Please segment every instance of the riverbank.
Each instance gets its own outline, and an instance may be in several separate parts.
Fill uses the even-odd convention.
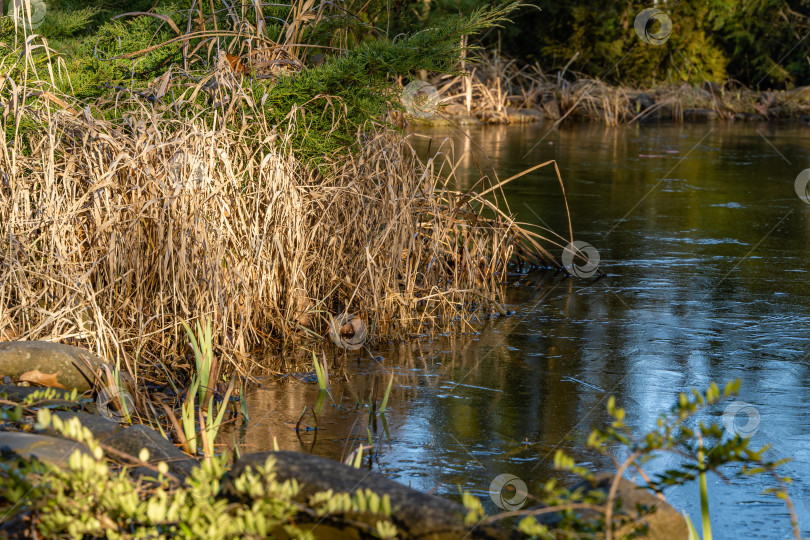
[[[459,66],[468,72],[467,76],[439,76],[425,79],[431,92],[435,92],[434,106],[409,115],[407,122],[413,126],[492,124],[521,124],[544,120],[559,122],[577,120],[599,122],[608,126],[658,120],[681,122],[715,120],[734,122],[798,119],[810,123],[810,85],[789,90],[755,90],[730,82],[722,84],[706,81],[699,85],[681,84],[642,89],[609,85],[601,80],[564,72],[554,75],[545,73],[539,64],[520,66],[516,61],[503,58],[491,53]]]

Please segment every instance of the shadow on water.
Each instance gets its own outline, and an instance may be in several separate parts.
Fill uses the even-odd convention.
[[[226,438],[236,437],[243,452],[272,449],[274,434],[280,447],[342,459],[371,437],[375,446],[363,465],[422,491],[458,498],[459,488],[475,493],[494,511],[488,496],[490,482],[501,473],[515,474],[536,490],[551,475],[554,450],[560,448],[598,469],[611,466],[582,449],[590,431],[606,421],[605,402],[612,393],[626,409],[629,422],[641,431],[654,428],[656,417],[673,405],[680,391],[741,377],[741,401],[752,404],[758,416],[753,445],[771,444],[776,454],[794,458],[785,471],[798,479],[791,488],[803,533],[810,532],[810,291],[810,207],[795,195],[794,180],[810,163],[810,129],[796,126],[698,124],[683,126],[635,126],[607,129],[588,124],[556,131],[532,149],[545,132],[543,126],[469,128],[466,133],[477,143],[443,129],[421,131],[413,146],[425,157],[450,136],[457,159],[467,149],[458,171],[461,184],[469,185],[477,179],[479,166],[504,178],[550,158],[558,160],[574,222],[574,237],[597,248],[608,277],[596,282],[543,275],[510,292],[511,316],[486,322],[473,334],[381,346],[370,353],[344,353],[332,360],[345,366],[348,376],[331,382],[331,396],[316,409],[318,430],[294,431],[303,407],[317,405],[317,385],[290,379],[258,387],[249,397],[250,425]],[[728,484],[715,477],[708,488],[717,538],[784,538],[791,532],[784,504],[761,491],[769,486],[764,478],[734,479]],[[553,167],[546,167],[508,184],[504,191],[511,208],[521,221],[544,223],[563,234],[568,227]],[[668,491],[668,501],[699,519],[697,485],[688,485]],[[384,420],[378,415],[369,423],[369,395],[381,398],[393,369],[394,386]],[[675,464],[663,458],[650,464],[651,473]],[[722,408],[705,417],[720,422]],[[488,169],[477,146],[492,160]]]

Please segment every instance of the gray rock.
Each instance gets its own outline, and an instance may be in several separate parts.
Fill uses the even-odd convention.
[[[528,109],[522,109],[520,110],[522,114],[534,117],[539,121],[545,119],[546,117],[545,113],[541,110],[537,108],[530,108]]]
[[[161,462],[166,462],[170,473],[182,478],[191,474],[194,468],[198,465],[198,461],[180,450],[154,430],[146,426],[140,425],[134,425],[115,434],[104,440],[103,444],[137,458],[142,448],[146,448],[150,455],[149,463],[156,465]],[[155,473],[149,470],[149,474]]]
[[[713,120],[717,118],[717,114],[716,111],[709,109],[685,109],[683,112],[683,117],[688,120]]]
[[[425,118],[413,117],[408,117],[408,124],[414,126],[428,127],[439,126],[445,126],[450,125],[450,121],[442,116],[437,115],[433,115]]]
[[[634,520],[636,524],[629,524],[617,531],[614,537],[618,538],[641,530],[641,524],[645,524],[648,528],[647,533],[642,537],[648,540],[686,540],[688,536],[688,530],[686,522],[681,513],[674,508],[667,502],[659,498],[647,489],[639,486],[625,478],[621,478],[618,487],[616,495],[616,512],[623,512]],[[595,477],[592,482],[582,482],[573,489],[600,490],[607,495],[615,475],[611,474],[604,474]]]
[[[381,496],[388,494],[391,501],[393,522],[398,529],[400,538],[441,539],[482,538],[511,538],[510,532],[496,527],[480,527],[472,530],[464,525],[465,508],[451,501],[416,491],[389,479],[325,458],[289,451],[247,454],[242,456],[223,480],[222,494],[229,498],[247,503],[233,489],[232,479],[242,474],[246,468],[263,465],[270,454],[276,458],[275,470],[278,480],[296,479],[302,486],[298,500],[304,504],[313,493],[330,490],[354,494],[359,489],[369,489]],[[351,534],[350,526],[320,522],[315,533],[318,538],[355,538],[363,535]],[[355,520],[362,520],[364,516],[351,516]]]
[[[462,115],[460,116],[456,116],[451,118],[452,122],[456,124],[461,126],[466,125],[480,125],[481,121],[474,116],[466,115]]]
[[[0,374],[6,375],[17,378],[24,373],[35,370],[48,374],[56,373],[59,383],[69,389],[75,388],[81,392],[89,390],[94,379],[94,374],[103,362],[100,358],[91,352],[83,349],[62,344],[40,341],[11,341],[0,343]]]
[[[649,94],[643,93],[639,93],[630,98],[630,102],[636,112],[640,112],[645,110],[655,105],[655,101]]]
[[[521,124],[532,123],[537,121],[543,119],[543,113],[542,113],[536,109],[521,109],[513,107],[508,107],[505,111],[510,124]]]
[[[764,121],[768,119],[761,114],[740,112],[734,115],[734,120],[745,121]]]
[[[562,114],[559,103],[555,96],[552,94],[544,94],[541,103],[541,107],[546,116],[551,119],[555,120],[559,118]]]
[[[446,115],[453,116],[464,116],[472,113],[468,112],[466,106],[461,104],[452,103],[442,108],[442,112]]]
[[[17,432],[0,431],[0,454],[5,458],[14,457],[35,458],[45,463],[67,469],[68,459],[73,452],[77,450],[88,455],[92,455],[89,449],[83,444],[70,440],[42,435]]]
[[[103,441],[113,435],[121,431],[122,427],[116,422],[100,416],[81,412],[63,411],[53,411],[53,415],[60,418],[64,422],[74,417],[79,419],[82,425],[88,429],[98,441]],[[51,428],[42,433],[53,436],[60,436]]]
[[[55,388],[48,389],[37,387],[27,387],[11,385],[0,385],[0,394],[5,394],[8,400],[18,402],[22,402],[29,395],[46,390],[53,394],[56,399],[47,401],[48,404],[55,404],[80,407],[81,403],[74,401],[68,401],[71,392]]]

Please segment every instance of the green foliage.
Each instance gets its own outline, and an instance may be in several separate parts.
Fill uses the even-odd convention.
[[[91,26],[93,19],[101,13],[101,8],[97,6],[89,6],[76,9],[65,9],[58,5],[50,5],[42,24],[36,31],[47,36],[56,43],[60,40],[72,37],[84,31]]]
[[[323,363],[318,359],[316,354],[313,350],[313,364],[317,379],[320,394],[328,391],[327,365],[325,359]]]
[[[712,28],[728,59],[728,71],[731,76],[749,85],[765,88],[810,84],[810,0],[714,0],[711,4],[715,14]]]
[[[483,46],[490,46],[495,45],[500,33],[510,36],[514,35],[523,29],[519,21],[526,13],[537,10],[529,4],[516,4],[510,0],[428,0],[401,0],[390,3],[390,9],[382,12],[391,14],[389,33],[393,35],[401,33],[410,33],[426,27],[441,25],[455,17],[489,7],[503,8],[509,6],[513,11],[512,17],[514,22],[506,21],[499,27],[497,32],[488,31],[479,37],[479,43]]]
[[[729,436],[721,425],[698,422],[698,426],[692,426],[696,415],[738,393],[740,383],[739,379],[726,385],[722,390],[713,382],[705,392],[693,390],[690,395],[680,394],[678,403],[658,419],[656,429],[638,438],[625,421],[625,411],[617,406],[613,397],[608,400],[607,411],[613,420],[604,428],[597,429],[590,435],[587,446],[607,456],[613,457],[617,444],[626,450],[627,458],[617,465],[620,475],[629,470],[643,471],[643,466],[666,452],[681,457],[682,463],[678,468],[659,473],[646,487],[658,492],[667,486],[678,485],[700,479],[704,540],[711,539],[706,482],[707,472],[724,477],[730,466],[738,465],[737,475],[769,474],[777,486],[766,491],[786,501],[795,527],[796,521],[786,487],[792,479],[779,475],[778,468],[789,460],[769,460],[765,456],[769,446],[757,449],[751,448],[749,439],[737,435]],[[559,521],[554,532],[568,532],[591,533],[605,530],[610,524],[615,531],[628,521],[628,513],[607,511],[612,503],[602,491],[573,491],[558,487],[553,480],[546,483],[540,498],[547,507],[558,508]],[[561,451],[557,451],[554,459],[555,467],[585,479],[591,479],[591,473]],[[529,513],[519,523],[519,529],[530,537],[549,538],[555,537]],[[480,522],[484,512],[472,501],[464,499],[471,521]]]
[[[111,90],[121,86],[136,89],[147,81],[162,73],[172,63],[181,59],[179,48],[167,46],[128,59],[122,56],[142,50],[153,44],[166,41],[175,36],[167,25],[163,24],[161,20],[147,16],[140,16],[125,20],[114,20],[102,26],[98,33],[75,43],[69,54],[64,55],[70,77],[69,85],[65,84],[61,90],[81,100],[88,100],[111,94]],[[159,10],[158,14],[166,14]]]
[[[535,0],[515,18],[516,24],[508,25],[501,33],[489,32],[483,45],[493,49],[498,38],[506,54],[531,62],[538,61],[545,72],[561,70],[578,53],[568,69],[610,82],[649,87],[661,83],[700,83],[704,80],[723,82],[729,77],[746,85],[766,87],[786,87],[810,84],[810,16],[810,0],[686,0],[658,3],[658,7],[668,13],[673,23],[672,37],[662,46],[651,46],[641,41],[634,32],[633,23],[638,12],[653,6],[653,2],[642,0],[606,3],[595,0]],[[403,0],[393,4],[397,31],[408,31],[485,3],[480,0]]]
[[[605,4],[586,0],[562,4],[549,1],[540,1],[542,24],[532,33],[536,41],[535,49],[546,64],[560,69],[573,59],[569,68],[614,83],[634,85],[676,84],[682,82],[723,81],[726,77],[725,69],[727,60],[714,36],[706,31],[713,24],[712,13],[705,3],[686,0],[675,5],[670,16],[673,22],[672,35],[664,45],[655,46],[645,43],[636,35],[633,26],[636,15],[644,9],[650,7],[649,2],[639,1]]]
[[[386,410],[392,387],[394,378],[394,372],[392,371],[388,384],[386,388],[382,402],[380,408],[380,414],[384,414]]]
[[[216,372],[212,380],[212,370],[216,371],[214,356],[212,326],[210,318],[206,318],[202,324],[198,320],[196,324],[196,334],[192,330],[190,326],[184,322],[183,324],[185,329],[194,354],[196,370],[194,372],[199,381],[198,390],[198,398],[201,405],[205,403],[207,395],[211,390],[210,385],[216,382]]]
[[[238,504],[219,497],[221,479],[225,471],[225,457],[212,458],[200,464],[182,486],[173,486],[165,476],[166,464],[161,464],[152,484],[133,483],[126,469],[114,473],[103,459],[99,445],[75,417],[64,424],[45,409],[39,413],[39,427],[51,426],[65,436],[82,442],[90,447],[92,455],[75,452],[70,456],[67,469],[52,468],[34,460],[0,460],[0,511],[9,512],[8,519],[22,513],[33,516],[37,532],[45,537],[170,538],[268,538],[283,533],[293,538],[311,538],[311,526],[299,525],[303,521],[315,522],[319,518],[352,513],[365,515],[377,524],[365,531],[383,538],[394,538],[397,530],[388,519],[391,513],[391,503],[387,496],[380,497],[367,489],[352,494],[326,492],[313,495],[306,506],[296,501],[301,486],[294,480],[279,481],[274,470],[275,460],[270,456],[263,466],[248,470],[233,481],[234,494],[250,500],[251,504]],[[139,458],[148,460],[148,452]]]
[[[594,430],[587,445],[606,453],[610,443],[620,443],[626,446],[631,455],[638,456],[639,460],[629,464],[631,468],[639,468],[662,452],[674,453],[682,457],[684,461],[680,468],[662,473],[650,485],[657,490],[667,486],[695,480],[701,472],[712,472],[722,475],[722,467],[734,464],[741,465],[740,473],[745,474],[769,473],[776,474],[776,469],[788,461],[787,459],[771,461],[764,457],[770,446],[755,449],[750,446],[751,439],[737,435],[729,437],[723,426],[717,423],[705,424],[701,421],[695,427],[689,422],[697,413],[708,407],[737,394],[740,381],[729,382],[722,391],[713,382],[704,394],[693,389],[691,395],[681,394],[678,402],[669,413],[659,417],[656,429],[639,438],[634,436],[631,429],[624,421],[624,410],[615,406],[615,402],[611,399],[608,405],[608,413],[615,419],[607,428]],[[790,482],[790,479],[776,476],[782,480]]]

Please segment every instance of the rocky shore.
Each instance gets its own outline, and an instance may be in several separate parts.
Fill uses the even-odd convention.
[[[129,473],[134,482],[154,479],[159,469],[166,471],[165,478],[180,486],[200,464],[200,459],[183,452],[156,430],[144,425],[125,425],[101,414],[89,390],[94,367],[98,368],[103,361],[90,352],[65,345],[41,342],[7,342],[0,344],[0,371],[6,384],[0,386],[0,402],[6,411],[15,404],[28,408],[47,407],[64,423],[75,418],[91,433],[104,452],[106,459],[116,463]],[[367,490],[390,500],[391,518],[400,538],[441,539],[484,538],[506,539],[523,537],[518,531],[491,524],[470,524],[465,521],[466,508],[458,503],[414,490],[377,474],[327,459],[298,452],[277,451],[241,455],[221,478],[216,496],[237,504],[251,505],[252,501],[241,491],[234,489],[234,483],[246,470],[259,468],[272,456],[275,460],[274,472],[278,481],[294,480],[302,487],[295,499],[303,505],[316,493],[349,494]],[[16,460],[32,460],[60,469],[66,469],[71,455],[77,452],[91,457],[94,452],[86,445],[65,437],[52,428],[37,429],[35,424],[15,421],[5,413],[0,433],[0,461],[10,463]],[[686,526],[680,514],[668,504],[628,481],[621,480],[617,507],[632,515],[633,521],[647,530],[647,538],[686,538]],[[317,538],[366,538],[369,526],[374,527],[373,516],[348,513],[318,519],[311,513],[312,529]],[[65,388],[42,388],[12,384],[34,369],[52,378],[42,379],[56,383]],[[19,516],[0,525],[0,537],[26,538],[26,524]],[[608,491],[610,476],[589,486],[582,484],[581,489]],[[543,514],[542,522],[551,525],[560,519],[553,514]],[[0,503],[8,499],[0,490]],[[137,456],[145,457],[148,450],[148,461],[142,462]],[[301,521],[306,522],[308,514],[302,514]]]

